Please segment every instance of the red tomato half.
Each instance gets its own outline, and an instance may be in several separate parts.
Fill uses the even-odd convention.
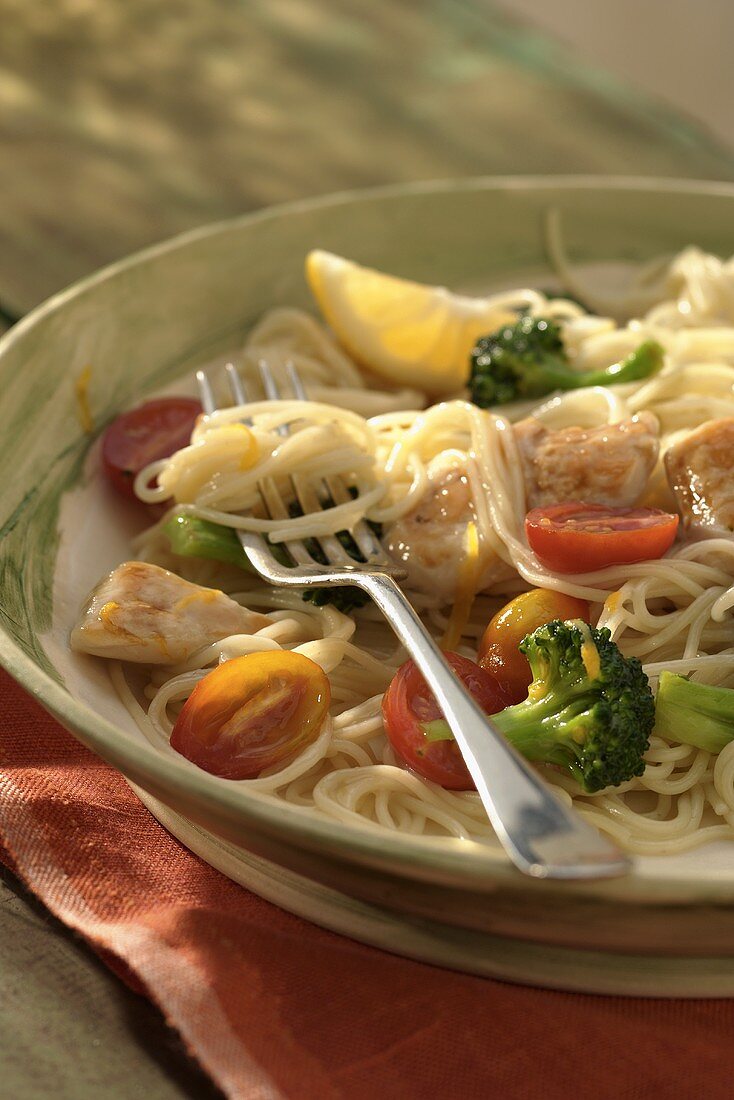
[[[204,770],[221,777],[239,780],[253,778],[289,758],[315,740],[327,714],[330,701],[330,683],[320,666],[303,655],[288,651],[267,651],[247,655],[224,662],[199,681],[181,710],[169,742],[174,749]]]
[[[413,661],[409,659],[395,674],[383,699],[383,717],[388,736],[395,751],[412,770],[447,789],[465,790],[474,789],[474,784],[455,740],[430,740],[429,724],[443,717],[434,696]],[[445,656],[449,664],[486,714],[495,714],[509,704],[509,700],[495,679],[475,662],[455,653],[447,652]]]
[[[678,516],[654,508],[615,508],[580,502],[567,502],[534,509],[527,514],[525,524],[528,543],[539,559],[547,568],[559,573],[582,573],[595,571],[616,564],[625,564],[659,558],[669,549],[675,538],[679,520]]]
[[[191,397],[165,397],[152,400],[116,418],[107,428],[102,441],[103,466],[108,477],[117,491],[127,498],[136,499],[133,488],[135,476],[149,463],[169,456],[188,444],[196,421],[202,410],[200,403]]]

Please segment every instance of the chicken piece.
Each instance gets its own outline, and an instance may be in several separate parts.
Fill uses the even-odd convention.
[[[619,507],[632,506],[643,493],[658,456],[659,447],[657,419],[649,413],[644,412],[625,421],[588,429],[573,427],[550,431],[536,418],[530,417],[513,425],[521,456],[526,487],[526,502],[528,510],[535,507],[574,500]]]
[[[384,540],[387,552],[408,571],[407,587],[449,600],[456,595],[461,561],[465,552],[467,523],[476,515],[465,463],[456,455],[441,454],[431,462],[428,469],[428,487],[415,508],[390,527]],[[477,591],[481,591],[497,580],[512,573],[508,566],[480,538],[477,574]]]
[[[667,450],[664,457],[665,470],[685,527],[694,533],[713,535],[734,532],[734,418],[725,418],[708,422],[686,436]]]
[[[514,426],[523,466],[528,508],[570,500],[619,506],[633,505],[643,492],[658,457],[658,422],[652,414],[643,413],[627,421],[592,429],[573,427],[551,432],[536,418],[527,418]],[[464,552],[466,525],[476,515],[465,466],[458,456],[439,455],[429,466],[429,486],[417,506],[388,530],[385,543],[390,555],[408,570],[408,586],[449,600],[456,594],[458,567]],[[477,592],[512,574],[510,569],[485,542],[480,542]]]
[[[150,664],[175,664],[185,660],[198,649],[232,634],[253,633],[270,624],[270,620],[241,606],[220,591],[193,584],[166,570],[148,563],[134,561],[121,564],[94,590],[70,638],[72,649],[101,657]]]

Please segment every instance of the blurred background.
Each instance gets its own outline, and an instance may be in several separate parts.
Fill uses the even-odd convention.
[[[734,36],[734,6],[726,0],[704,0],[697,4],[689,0],[580,0],[506,0],[501,6],[529,25],[555,38],[573,51],[577,61],[617,77],[619,81],[656,97],[703,126],[730,146],[734,143],[734,113],[731,108],[734,85],[730,62],[730,44]]]
[[[734,177],[730,44],[734,35],[734,5],[718,0],[681,0],[505,0],[492,4],[481,0],[136,0],[0,0],[0,307],[7,323],[51,293],[105,263],[182,230],[269,204],[340,189],[397,181],[491,173],[603,172],[727,179]]]

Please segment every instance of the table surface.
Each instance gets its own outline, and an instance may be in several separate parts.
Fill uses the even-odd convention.
[[[52,5],[0,0],[0,325],[10,323],[55,291],[99,266],[179,231],[275,202],[378,183],[484,174],[581,172],[733,179],[734,155],[694,124],[619,85],[606,74],[584,67],[550,41],[498,14],[482,0],[435,0],[418,5],[356,0],[161,0],[154,6],[142,0],[59,0]],[[219,1094],[187,1056],[156,1010],[109,973],[87,947],[46,914],[7,871],[0,875],[0,1058],[5,1096],[39,1097],[213,1097]]]

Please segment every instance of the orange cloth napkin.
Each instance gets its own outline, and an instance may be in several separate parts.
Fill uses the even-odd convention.
[[[403,1100],[586,1097],[602,1100],[729,1098],[733,1093],[729,1060],[734,1022],[734,1002],[625,1000],[534,990],[449,972],[389,955],[312,926],[241,889],[187,851],[157,823],[116,772],[81,746],[4,674],[0,673],[3,704],[0,728],[0,856],[57,917],[83,935],[113,969],[156,1002],[194,1056],[228,1096],[248,1100]]]

